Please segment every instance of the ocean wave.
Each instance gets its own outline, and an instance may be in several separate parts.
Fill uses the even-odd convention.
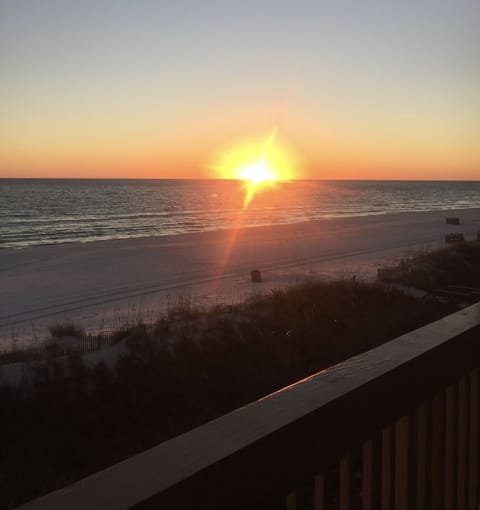
[[[424,211],[446,209],[480,207],[480,182],[448,182],[300,181],[277,187],[255,196],[248,209],[243,208],[244,195],[237,181],[102,181],[101,185],[92,180],[76,181],[74,187],[67,181],[52,181],[24,180],[4,182],[0,189],[0,247],[20,247],[71,242],[88,242],[100,240],[169,235],[226,228],[239,224],[250,226],[297,222],[327,218],[376,215],[392,212]]]

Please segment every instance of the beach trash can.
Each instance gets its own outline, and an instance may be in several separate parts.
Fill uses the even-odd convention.
[[[261,272],[258,270],[252,270],[251,273],[251,281],[254,283],[258,283],[262,281],[261,276]]]
[[[460,224],[460,219],[457,217],[447,217],[446,219],[446,223],[448,224],[452,224],[456,225]]]

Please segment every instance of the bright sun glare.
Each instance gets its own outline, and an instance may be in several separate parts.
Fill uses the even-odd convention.
[[[239,173],[242,179],[250,181],[255,184],[265,181],[277,179],[274,170],[270,168],[268,162],[262,158],[259,162],[241,168]]]
[[[222,178],[242,180],[245,193],[244,208],[248,207],[255,194],[266,187],[272,187],[279,181],[291,180],[296,174],[298,162],[294,157],[292,152],[278,142],[276,129],[273,129],[267,139],[247,139],[229,146],[220,153],[214,166]]]

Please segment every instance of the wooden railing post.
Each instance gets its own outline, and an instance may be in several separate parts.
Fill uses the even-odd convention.
[[[409,438],[408,436],[409,420],[408,416],[402,416],[395,424],[395,489],[394,493],[395,497],[395,501],[394,510],[409,510],[408,507],[408,450]]]
[[[426,504],[426,486],[427,450],[427,408],[426,404],[421,404],[417,409],[417,451],[416,453],[417,457],[416,500],[417,510],[425,510]]]
[[[459,382],[458,387],[458,430],[457,443],[458,447],[457,456],[457,510],[465,510],[466,504],[466,465],[467,431],[467,381],[466,377],[462,377]]]
[[[456,502],[454,497],[455,477],[455,420],[457,413],[456,414],[455,397],[455,385],[451,385],[446,388],[445,409],[445,490],[444,494],[445,510],[454,510],[454,506]]]
[[[385,427],[382,432],[382,440],[381,444],[382,452],[382,463],[381,467],[382,471],[381,482],[381,510],[391,510],[392,488],[392,436],[390,427]]]
[[[479,437],[479,369],[474,369],[470,375],[470,422],[469,445],[469,474],[468,497],[468,506],[469,510],[477,510],[478,500],[478,459]]]
[[[340,482],[339,493],[340,499],[339,510],[350,510],[350,460],[349,455],[346,455],[341,458],[340,463]]]
[[[315,476],[314,485],[314,510],[325,510],[325,477],[323,472]]]
[[[442,395],[437,395],[433,398],[432,411],[432,445],[431,468],[431,499],[432,510],[441,510],[444,493],[443,492],[444,483],[443,485],[442,467],[444,463],[443,458],[443,400]]]
[[[362,498],[362,510],[373,510],[373,443],[372,439],[364,442],[363,447],[363,475]]]
[[[297,508],[297,499],[296,492],[292,492],[286,496],[286,510],[296,510]]]

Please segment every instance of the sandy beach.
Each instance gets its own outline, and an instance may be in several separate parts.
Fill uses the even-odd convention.
[[[113,327],[133,313],[141,314],[146,319],[183,299],[195,305],[240,301],[253,295],[310,278],[338,278],[356,275],[360,278],[373,278],[378,267],[421,249],[440,246],[446,233],[461,232],[472,239],[480,229],[480,209],[407,213],[343,218],[294,224],[205,232],[162,237],[116,240],[83,244],[72,244],[0,251],[0,336],[4,344],[13,338],[43,335],[48,325],[67,320],[79,322],[89,330]],[[264,282],[256,284],[250,282],[251,269],[261,269]],[[458,216],[461,222],[458,226],[445,224],[445,216]]]

